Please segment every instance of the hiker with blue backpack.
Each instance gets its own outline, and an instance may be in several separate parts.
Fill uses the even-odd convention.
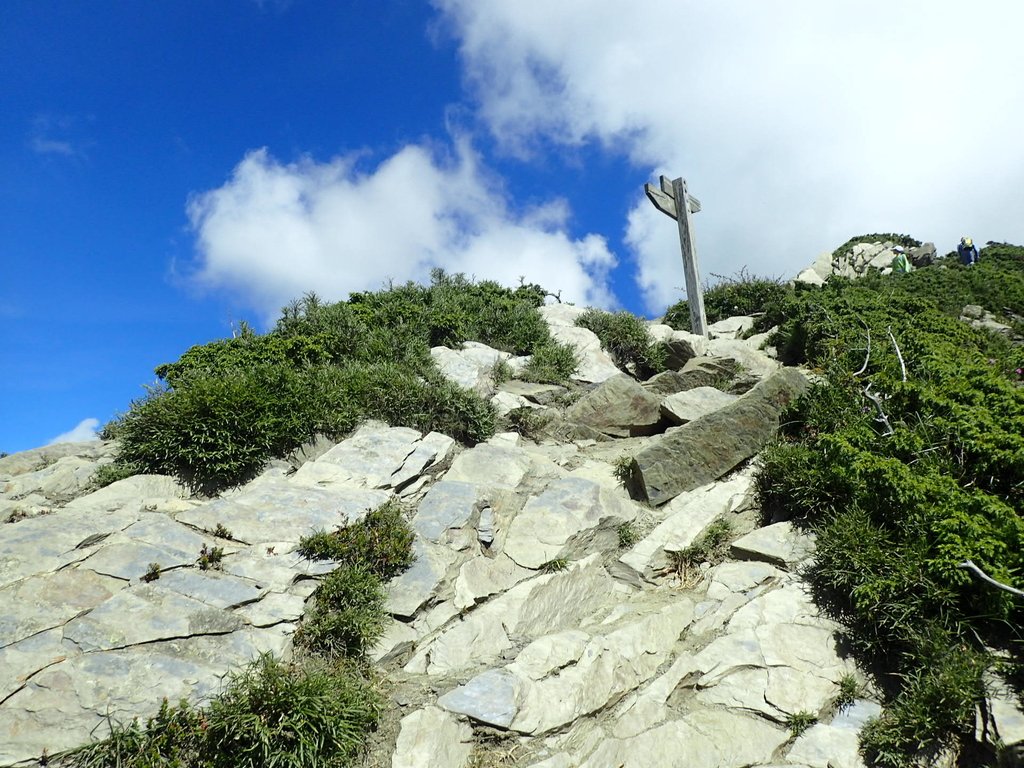
[[[977,248],[973,243],[972,238],[966,236],[961,238],[957,250],[961,263],[965,266],[971,266],[975,264],[979,261],[979,252]]]

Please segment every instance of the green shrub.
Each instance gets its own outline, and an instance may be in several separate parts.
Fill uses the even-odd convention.
[[[522,380],[539,383],[564,384],[579,366],[579,357],[574,349],[569,345],[551,341],[536,348],[521,375]]]
[[[790,291],[779,278],[767,278],[750,276],[744,268],[733,278],[719,277],[720,283],[704,289],[705,314],[709,323],[714,323],[730,317],[769,312],[775,306],[779,304]],[[664,322],[676,330],[692,331],[688,300],[683,300],[669,307],[665,314]],[[767,329],[768,325],[761,322],[756,328],[763,330]]]
[[[959,564],[970,559],[999,582],[1017,585],[1024,568],[1024,393],[1017,370],[1024,364],[1024,349],[957,319],[964,304],[980,304],[1011,316],[1024,312],[1024,250],[1003,246],[972,270],[952,266],[919,269],[897,281],[875,275],[854,281],[833,278],[821,289],[789,293],[778,308],[781,327],[776,342],[784,359],[816,367],[827,382],[814,388],[784,415],[779,442],[764,453],[757,487],[764,514],[789,516],[817,532],[816,560],[808,574],[819,602],[847,625],[846,641],[864,662],[879,668],[886,700],[883,715],[862,732],[862,749],[876,765],[907,765],[957,746],[973,727],[974,707],[982,700],[981,673],[992,661],[992,649],[1017,663],[1022,646],[1020,601],[971,577]]]
[[[414,536],[398,503],[393,499],[367,514],[363,521],[340,528],[332,532],[320,531],[302,538],[297,551],[306,558],[316,560],[333,560],[342,565],[363,567],[386,581],[406,570],[414,560],[412,547]]]
[[[102,465],[98,467],[92,478],[91,484],[98,488],[102,488],[120,480],[139,474],[143,471],[141,467],[135,463],[116,461],[111,463]]]
[[[156,368],[164,383],[104,428],[103,438],[122,440],[120,455],[100,480],[142,471],[176,475],[202,493],[214,493],[253,478],[271,458],[284,456],[318,432],[338,439],[364,419],[373,418],[426,431],[438,430],[471,444],[493,435],[496,415],[486,400],[443,379],[430,357],[430,346],[476,340],[517,355],[534,354],[533,376],[561,382],[576,368],[572,351],[554,343],[538,310],[546,295],[541,287],[527,284],[511,290],[490,281],[476,282],[435,269],[429,287],[409,283],[377,292],[353,293],[347,302],[328,303],[311,293],[285,307],[272,332],[260,336],[244,325],[239,336],[192,347],[177,361]]]
[[[314,652],[329,657],[363,658],[382,634],[386,619],[385,603],[386,597],[379,576],[361,565],[343,565],[327,576],[313,594],[312,604],[294,636],[296,643]]]
[[[646,379],[655,374],[665,370],[666,351],[664,345],[652,341],[646,324],[643,319],[624,311],[612,313],[596,309],[588,309],[575,320],[576,325],[590,330],[596,334],[600,340],[602,348],[609,353],[618,367],[624,371],[642,379]]]

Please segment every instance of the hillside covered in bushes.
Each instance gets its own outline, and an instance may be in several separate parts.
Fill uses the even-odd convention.
[[[1024,676],[1021,595],[1024,582],[1024,247],[995,245],[982,250],[980,265],[966,269],[950,257],[906,275],[871,274],[857,281],[835,277],[820,288],[743,275],[708,289],[705,300],[710,322],[738,315],[756,315],[755,332],[775,331],[768,341],[783,362],[813,370],[817,383],[785,416],[779,440],[763,454],[757,485],[764,518],[792,520],[817,534],[818,557],[809,578],[819,601],[848,628],[845,639],[861,665],[872,672],[886,709],[863,733],[862,748],[867,763],[882,766],[926,764],[940,754],[957,754],[970,765],[976,713],[988,686],[1002,680],[1019,690]],[[163,383],[106,428],[105,436],[120,440],[120,456],[105,472],[105,481],[137,472],[172,473],[208,494],[240,484],[319,433],[339,439],[366,418],[446,433],[471,445],[492,435],[502,424],[489,402],[443,378],[430,355],[431,347],[475,340],[517,355],[533,355],[519,379],[565,383],[576,365],[573,349],[555,342],[537,311],[547,295],[538,285],[509,288],[437,272],[430,286],[405,285],[327,305],[311,295],[288,306],[269,334],[251,332],[191,349],[178,360],[156,369]],[[664,369],[664,350],[647,336],[645,322],[626,313],[587,312],[577,323],[594,331],[621,369],[642,378]],[[666,323],[685,330],[689,313],[684,301],[668,309]],[[333,617],[311,626],[329,646]],[[999,334],[976,320],[986,311],[1006,328]],[[496,365],[496,378],[510,374]]]

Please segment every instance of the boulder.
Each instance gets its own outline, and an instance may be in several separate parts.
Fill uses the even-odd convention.
[[[706,354],[707,340],[704,336],[683,331],[673,331],[670,337],[664,341],[666,349],[666,367],[670,370],[679,370],[692,359]]]
[[[630,488],[643,499],[655,505],[663,504],[680,493],[712,482],[762,449],[777,431],[779,416],[786,406],[807,389],[807,378],[796,369],[786,368],[776,372],[733,403],[654,440],[634,457],[630,469]]]
[[[619,374],[608,379],[598,387],[585,395],[566,410],[566,419],[581,424],[613,437],[628,437],[653,434],[659,431],[658,426],[661,420],[660,399],[648,391],[628,375]]]

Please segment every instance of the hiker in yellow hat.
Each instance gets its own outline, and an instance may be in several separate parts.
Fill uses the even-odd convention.
[[[972,238],[965,236],[961,238],[957,250],[961,263],[967,266],[971,266],[977,263],[979,259],[979,252],[977,248],[973,243]]]

